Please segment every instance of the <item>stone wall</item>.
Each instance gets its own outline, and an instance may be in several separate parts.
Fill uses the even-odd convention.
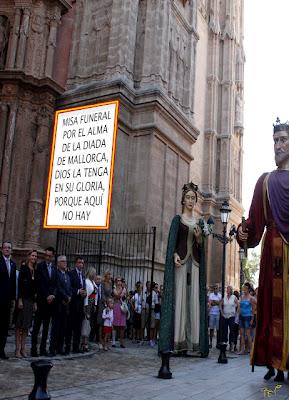
[[[18,0],[12,1],[1,2],[0,9],[0,134],[1,139],[0,156],[0,171],[1,175],[0,186],[0,240],[12,240],[17,254],[22,257],[26,250],[33,248],[40,249],[45,243],[42,230],[43,214],[47,181],[47,174],[51,141],[51,130],[56,98],[64,90],[54,78],[54,63],[57,50],[57,34],[62,16],[72,6],[65,0],[47,1]]]
[[[169,225],[174,214],[180,212],[181,189],[184,183],[192,179],[200,188],[200,199],[196,210],[198,215],[213,215],[216,221],[216,230],[220,230],[219,209],[223,200],[228,199],[232,207],[232,223],[238,224],[242,214],[241,195],[243,123],[243,75],[244,63],[243,40],[243,0],[81,0],[77,1],[55,0],[8,0],[0,8],[0,103],[1,107],[0,130],[0,150],[1,171],[0,194],[0,239],[9,236],[21,250],[32,246],[40,248],[55,241],[55,232],[41,229],[45,194],[53,112],[55,108],[61,108],[94,103],[106,100],[120,99],[120,107],[111,219],[111,229],[121,226],[134,229],[144,225],[157,225],[157,262],[160,268],[164,261]],[[210,238],[208,245],[208,282],[220,281],[221,246]],[[227,262],[231,283],[237,286],[239,266],[237,250],[230,245]]]

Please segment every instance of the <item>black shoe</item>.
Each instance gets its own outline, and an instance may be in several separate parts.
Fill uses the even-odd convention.
[[[48,357],[48,355],[49,353],[45,350],[41,351],[40,352],[40,356]]]
[[[269,380],[271,377],[275,376],[275,371],[273,367],[269,367],[268,370],[269,371],[265,374],[264,378],[265,380]]]
[[[65,355],[65,356],[70,354],[70,351],[69,350],[65,350],[63,355]]]
[[[284,372],[279,370],[278,369],[276,377],[274,379],[275,382],[284,382]]]
[[[38,354],[36,349],[31,349],[30,355],[32,356],[30,357],[37,357],[40,355]]]
[[[80,354],[81,352],[82,351],[78,348],[79,349],[73,349],[72,353],[73,352],[75,354]]]
[[[10,358],[5,354],[4,350],[3,352],[0,353],[0,359],[7,360]]]
[[[48,357],[55,357],[56,355],[56,351],[51,351],[48,353]]]
[[[70,348],[69,347],[65,347],[65,352],[64,350],[65,355],[69,355],[70,353]]]

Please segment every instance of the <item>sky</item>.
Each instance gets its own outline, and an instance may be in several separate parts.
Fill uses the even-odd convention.
[[[282,122],[289,120],[289,104],[288,100],[289,88],[289,55],[288,48],[289,32],[288,28],[289,20],[289,0],[244,0],[244,46],[246,59],[244,77],[244,144],[243,171],[243,205],[245,209],[244,215],[247,217],[256,181],[263,172],[268,172],[276,168],[274,160],[273,143],[272,134],[273,124],[278,116]],[[259,255],[261,250],[260,244],[255,250]],[[258,280],[258,271],[255,276],[255,284]]]
[[[243,190],[243,203],[247,217],[255,184],[261,174],[275,169],[272,134],[272,125],[278,115],[282,123],[289,120],[289,105],[288,101],[289,89],[289,55],[288,48],[289,32],[288,28],[289,20],[289,0],[244,0],[244,45],[246,59],[244,81],[244,127]]]

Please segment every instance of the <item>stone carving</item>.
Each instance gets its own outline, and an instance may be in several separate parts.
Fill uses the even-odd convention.
[[[243,72],[245,60],[245,56],[243,46],[242,44],[241,44],[237,46],[236,53],[236,81],[240,81],[239,82],[243,81]]]
[[[229,39],[234,40],[236,39],[235,25],[234,23],[235,17],[231,18],[230,15],[226,15],[226,19],[225,26],[223,31],[222,38],[224,40],[228,37]]]
[[[38,131],[33,149],[34,153],[41,153],[46,150],[48,149],[48,139],[47,130],[50,126],[51,120],[51,116],[49,111],[46,107],[42,107],[37,115],[36,120],[37,125],[39,126]]]
[[[88,13],[85,23],[83,20],[84,25],[80,44],[80,50],[79,54],[84,56],[83,61],[86,67],[87,73],[90,74],[94,73],[99,74],[103,73],[105,70],[108,54],[109,37],[111,22],[111,4],[107,2],[106,7],[100,2],[96,2],[90,14]]]
[[[235,124],[242,124],[243,122],[243,101],[240,93],[237,93],[235,101]]]
[[[4,84],[2,90],[2,95],[9,96],[14,96],[18,93],[17,92],[18,89],[16,83],[15,85],[11,84]]]
[[[170,59],[169,72],[170,70],[169,85],[169,94],[179,103],[183,106],[184,98],[184,89],[187,83],[186,78],[188,79],[189,75],[188,48],[187,40],[186,35],[178,32],[176,28],[171,28],[171,37],[169,45]]]
[[[32,20],[31,27],[32,31],[39,34],[43,32],[44,26],[43,21],[44,23],[42,15],[38,14],[34,14]]]
[[[45,59],[46,51],[46,41],[45,36],[47,37],[48,33],[48,29],[43,16],[40,10],[36,10],[32,16],[30,38],[29,36],[27,52],[28,56],[26,59],[26,68],[27,72],[34,76],[39,77],[43,75]]]
[[[200,12],[204,19],[207,19],[208,16],[207,11],[207,0],[198,0],[198,7]]]
[[[8,45],[9,33],[9,21],[7,17],[2,15],[0,15],[0,70],[4,69],[6,60],[7,49]]]
[[[56,47],[57,31],[57,24],[56,20],[52,20],[50,25],[50,29],[48,41],[48,46]]]
[[[221,32],[219,20],[219,13],[218,6],[218,2],[214,2],[214,3],[210,9],[209,18],[209,28],[214,34],[219,35]]]

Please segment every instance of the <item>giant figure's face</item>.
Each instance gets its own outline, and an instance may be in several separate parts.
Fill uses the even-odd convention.
[[[187,210],[192,210],[196,202],[196,195],[193,191],[189,190],[184,196],[183,202],[184,208],[189,209]]]
[[[289,160],[289,133],[286,131],[278,131],[274,133],[273,137],[274,143],[275,161],[276,165],[280,168],[284,167],[288,162]]]

